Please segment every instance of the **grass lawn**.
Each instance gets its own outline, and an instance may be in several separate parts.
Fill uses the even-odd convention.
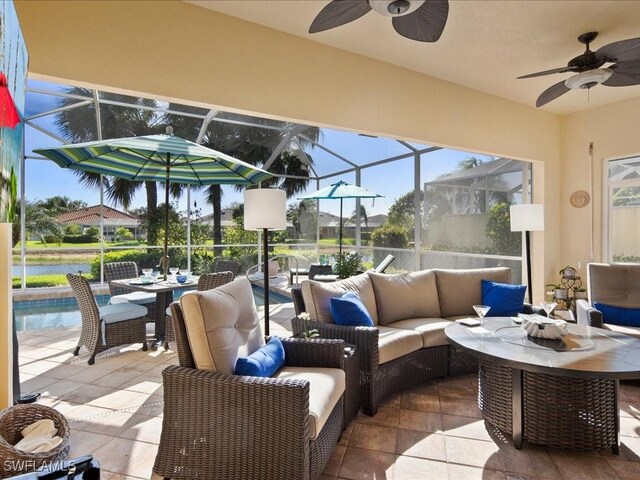
[[[63,242],[59,243],[44,243],[39,240],[28,240],[26,244],[26,249],[46,249],[69,248],[75,248],[79,249],[86,248],[100,249],[100,242],[84,243],[67,243]],[[136,246],[147,245],[139,240],[129,240],[131,241],[111,242],[105,242],[105,248],[113,247]],[[22,248],[19,241],[14,248],[14,250]]]
[[[31,275],[27,276],[27,287],[30,288],[47,287],[64,286],[68,284],[65,274],[53,274],[51,275]],[[12,288],[21,288],[21,277],[13,277],[12,282]],[[90,277],[86,277],[91,281],[94,280]]]
[[[337,239],[327,238],[325,239],[320,239],[319,241],[319,245],[333,245],[338,246],[339,244],[339,240]],[[355,246],[355,238],[345,237],[343,237],[343,241],[342,242],[343,246],[347,245],[351,246]]]

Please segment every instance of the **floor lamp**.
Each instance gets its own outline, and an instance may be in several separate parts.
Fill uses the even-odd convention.
[[[244,197],[244,230],[262,230],[263,240],[264,307],[265,335],[269,336],[269,280],[268,247],[268,230],[286,230],[286,196],[283,190],[275,189],[261,188],[255,189],[245,190]]]
[[[530,240],[530,231],[540,231],[544,230],[544,206],[541,204],[519,204],[510,206],[510,224],[512,232],[525,232],[525,252],[526,258],[527,280],[528,299],[530,304],[533,304],[532,295],[532,280],[531,263]]]

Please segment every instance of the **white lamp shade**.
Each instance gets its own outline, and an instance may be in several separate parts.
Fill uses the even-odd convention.
[[[544,208],[543,204],[519,204],[510,206],[510,219],[511,231],[540,231],[544,230]]]
[[[260,188],[256,189],[245,190],[244,195],[244,226],[245,230],[259,230],[263,229],[282,230],[286,230],[286,196],[284,191],[279,189]]]

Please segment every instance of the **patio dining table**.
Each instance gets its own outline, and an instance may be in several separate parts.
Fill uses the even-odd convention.
[[[155,349],[164,343],[165,335],[166,311],[167,307],[173,302],[174,295],[174,291],[187,289],[196,287],[198,282],[198,277],[191,277],[190,281],[186,283],[174,283],[169,280],[152,283],[142,283],[139,278],[112,280],[110,284],[133,291],[138,291],[156,294],[155,325],[155,340],[151,347]]]

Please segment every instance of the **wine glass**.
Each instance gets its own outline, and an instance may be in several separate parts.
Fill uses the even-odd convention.
[[[484,322],[483,319],[485,316],[489,311],[491,307],[486,305],[473,305],[473,307],[475,311],[479,318],[481,326]]]
[[[177,267],[170,267],[169,270],[169,272],[172,276],[172,283],[177,283],[176,276],[179,271],[179,268]]]
[[[147,268],[143,268],[142,271],[144,278],[147,279],[151,278],[153,270],[154,269]]]
[[[152,270],[151,274],[151,278],[152,278],[154,284],[157,283],[160,272],[156,270]]]
[[[556,302],[550,301],[545,300],[541,305],[544,310],[546,313],[548,318],[551,318],[551,313],[555,308],[558,304]]]

